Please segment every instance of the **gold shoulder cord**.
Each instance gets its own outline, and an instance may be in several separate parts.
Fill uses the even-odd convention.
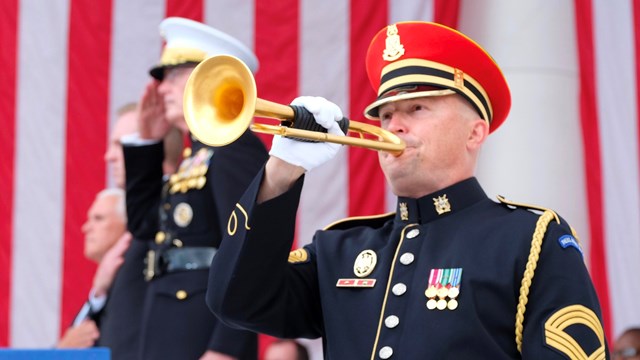
[[[529,288],[530,288],[532,282],[539,257],[544,236],[548,226],[552,220],[557,219],[557,215],[552,210],[545,210],[538,220],[534,231],[529,255],[520,289],[519,301],[517,308],[515,330],[517,348],[520,353],[522,352],[522,344],[523,330],[524,314],[526,310],[526,305],[528,301]]]

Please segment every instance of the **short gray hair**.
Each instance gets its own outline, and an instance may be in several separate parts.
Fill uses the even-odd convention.
[[[116,206],[115,210],[117,214],[121,216],[125,224],[127,220],[126,205],[126,193],[123,189],[119,188],[106,188],[101,191],[96,195],[96,199],[104,197],[112,196],[117,198],[116,201]]]

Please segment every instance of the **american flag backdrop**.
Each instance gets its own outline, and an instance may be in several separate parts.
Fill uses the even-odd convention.
[[[158,60],[162,43],[156,27],[165,16],[181,16],[199,20],[231,34],[255,50],[261,64],[255,80],[260,98],[287,104],[298,95],[321,95],[337,103],[351,119],[363,121],[362,110],[374,97],[365,74],[364,57],[370,38],[388,23],[405,20],[433,20],[458,28],[484,46],[501,66],[512,89],[513,107],[507,122],[487,140],[478,168],[478,178],[491,198],[499,194],[513,200],[553,208],[575,227],[585,249],[585,259],[599,293],[609,342],[630,325],[640,326],[640,160],[638,114],[640,0],[561,0],[555,1],[461,0],[1,0],[0,11],[0,347],[49,347],[69,324],[86,297],[95,267],[83,257],[83,237],[80,229],[95,194],[110,183],[103,157],[116,108],[138,99],[148,78],[147,70]],[[313,230],[346,216],[380,213],[392,210],[396,201],[387,189],[374,151],[345,147],[335,160],[308,174],[300,210],[298,236],[300,245],[310,240]]]

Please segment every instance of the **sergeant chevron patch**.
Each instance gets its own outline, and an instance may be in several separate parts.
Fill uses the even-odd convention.
[[[572,360],[604,360],[606,357],[604,332],[599,319],[593,311],[585,306],[576,304],[565,307],[555,312],[545,323],[545,341],[547,345],[555,349]],[[580,325],[585,326],[592,331],[597,338],[599,345],[591,354],[586,354],[580,341],[565,331],[570,326],[575,326]]]

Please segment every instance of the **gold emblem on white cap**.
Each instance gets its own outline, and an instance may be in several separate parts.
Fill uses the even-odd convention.
[[[385,41],[386,47],[383,52],[383,59],[387,61],[393,61],[401,57],[405,52],[404,46],[400,42],[400,37],[398,34],[398,30],[396,25],[389,25],[387,28],[387,37]]]
[[[373,271],[377,262],[377,257],[376,253],[372,250],[367,249],[363,251],[358,255],[354,264],[354,272],[357,277],[365,277],[371,274]]]
[[[438,214],[440,215],[451,211],[451,206],[449,202],[446,193],[445,195],[437,197],[438,198],[433,198],[435,208]]]

